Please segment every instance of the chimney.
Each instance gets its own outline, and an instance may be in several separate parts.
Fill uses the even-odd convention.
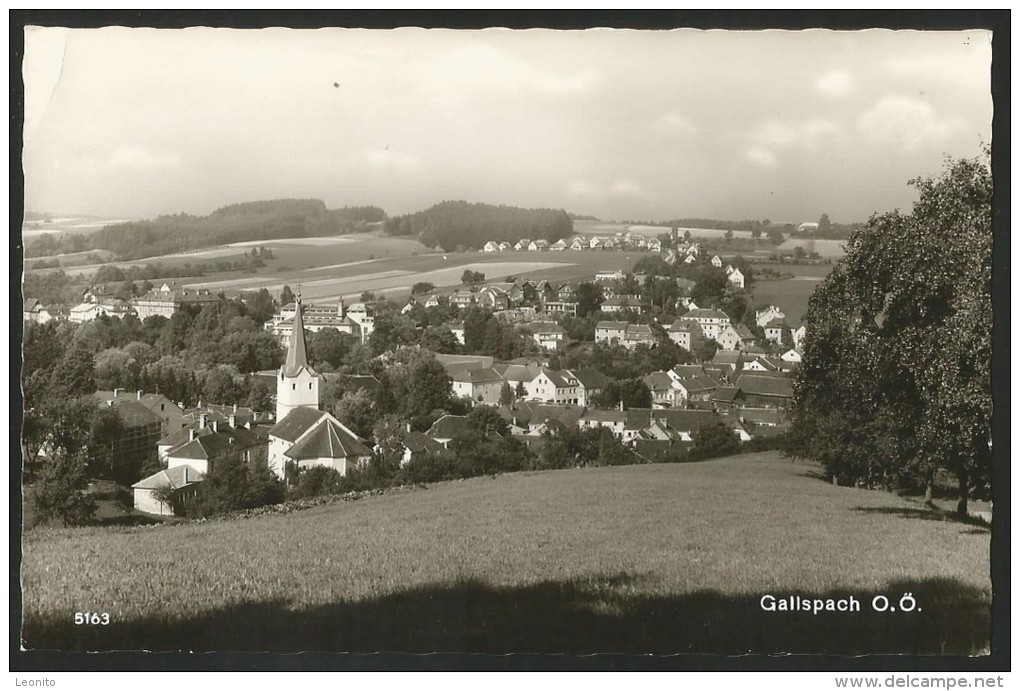
[[[188,470],[189,466],[185,464],[183,467],[183,480],[186,485],[188,481]]]
[[[619,405],[619,409],[622,413],[624,410],[624,403],[622,397],[621,397]]]
[[[342,296],[340,296],[338,302],[338,315],[342,320],[346,315],[346,310],[344,300]]]
[[[139,389],[136,393],[136,400],[141,400],[143,395],[143,390]]]
[[[197,430],[193,428],[189,430],[189,441],[194,441],[196,438],[197,434]]]
[[[234,404],[233,405],[233,413],[236,414],[237,412],[238,407],[236,403]]]
[[[218,432],[218,420],[213,420],[212,423],[212,428],[213,432]]]
[[[406,431],[409,433],[413,432],[412,431],[410,422],[407,422],[406,425]]]
[[[203,429],[206,427],[207,415],[206,413],[201,413],[199,416],[199,429]]]
[[[113,396],[114,398],[118,398],[120,394],[125,390],[121,388],[115,388],[113,392]]]
[[[231,414],[228,419],[228,423],[231,428],[236,428],[236,416],[235,414]]]

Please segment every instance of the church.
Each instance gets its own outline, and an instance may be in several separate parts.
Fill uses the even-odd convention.
[[[332,468],[344,476],[348,469],[367,463],[371,456],[371,451],[359,437],[328,412],[319,410],[319,389],[323,379],[308,362],[300,296],[297,297],[294,326],[289,339],[286,360],[277,377],[276,424],[269,430],[268,467],[281,478],[285,477],[287,464],[292,463],[301,468],[324,466]]]

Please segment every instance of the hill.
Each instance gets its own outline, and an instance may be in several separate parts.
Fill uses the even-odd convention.
[[[24,536],[24,645],[29,648],[127,649],[528,652],[739,653],[895,653],[972,654],[989,646],[989,531],[943,518],[892,494],[833,486],[815,477],[812,466],[797,464],[770,452],[684,465],[652,465],[513,474],[440,484],[285,514],[205,523],[118,529],[35,529]],[[862,612],[781,613],[762,611],[764,597],[857,598]],[[870,605],[878,594],[898,604],[905,592],[919,603],[915,612],[875,613]],[[108,626],[74,626],[71,612],[109,612]]]
[[[321,200],[301,199],[285,199],[236,204],[218,209],[207,216],[181,214],[160,216],[155,219],[111,224],[87,235],[73,233],[60,236],[47,235],[26,243],[26,258],[92,250],[106,250],[112,252],[116,260],[128,260],[184,252],[228,243],[363,232],[378,226],[385,219],[385,212],[377,207],[346,207],[330,210]]]
[[[423,211],[387,219],[384,230],[388,235],[415,236],[425,245],[441,247],[448,252],[458,248],[479,249],[488,241],[514,243],[523,238],[532,240],[543,239],[553,242],[573,234],[573,223],[567,211],[551,209],[533,209],[459,201],[445,201]]]

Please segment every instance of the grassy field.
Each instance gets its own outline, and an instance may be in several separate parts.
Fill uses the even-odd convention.
[[[787,280],[765,281],[756,281],[752,287],[755,305],[776,305],[783,311],[792,322],[799,325],[802,321],[807,309],[810,297],[821,282],[819,278],[808,277],[801,279],[797,278]],[[788,270],[795,271],[801,267],[792,267]]]
[[[952,521],[888,493],[836,487],[819,478],[813,467],[764,452],[697,464],[639,466],[517,474],[440,484],[282,515],[155,527],[63,529],[40,528],[26,533],[23,550],[24,646],[31,649],[117,649],[531,652],[730,653],[977,653],[987,648],[990,627],[989,530]],[[759,602],[763,595],[858,598],[861,613],[765,613]],[[920,605],[916,612],[876,613],[870,607],[876,594],[897,602],[908,591]],[[109,612],[108,626],[74,626],[73,612]]]

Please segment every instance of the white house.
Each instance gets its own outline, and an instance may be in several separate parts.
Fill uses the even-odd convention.
[[[742,289],[745,287],[745,278],[739,268],[733,267],[727,267],[727,280],[735,286]]]
[[[760,310],[756,310],[755,315],[755,319],[758,326],[763,327],[774,319],[784,319],[786,315],[777,307],[773,305],[772,305]]]
[[[523,324],[522,328],[531,333],[533,341],[540,347],[544,349],[553,351],[557,349],[565,337],[566,331],[558,324],[554,322],[542,321],[544,322],[534,322]]]
[[[707,309],[692,309],[682,317],[686,319],[691,319],[698,323],[705,338],[711,340],[715,340],[725,325],[729,324],[729,316],[720,310],[713,308]]]
[[[796,363],[798,364],[802,362],[802,355],[801,351],[795,348],[792,348],[785,352],[780,356],[783,361],[789,363]]]
[[[691,350],[693,330],[699,328],[697,322],[681,318],[677,318],[667,330],[667,335],[673,343],[689,351]]]
[[[487,241],[483,247],[483,252],[496,252],[500,250],[499,246],[496,242],[492,241]]]
[[[580,238],[575,238],[570,244],[569,250],[574,251],[582,251],[588,248],[585,242]]]
[[[596,324],[595,339],[597,343],[606,343],[611,345],[618,344],[623,344],[628,326],[627,322],[611,321],[601,321]]]
[[[162,516],[174,516],[174,503],[185,500],[188,494],[193,493],[204,479],[204,475],[188,465],[182,464],[170,469],[160,471],[132,485],[133,495],[133,505],[136,510]],[[164,488],[170,488],[172,495],[169,502],[162,501],[158,496]]]
[[[578,404],[580,384],[577,379],[567,372],[553,370],[542,368],[536,376],[529,382],[524,383],[529,399],[545,401],[549,403]]]
[[[723,350],[735,351],[740,349],[743,345],[743,340],[733,325],[728,323],[722,327],[715,339]]]
[[[710,261],[713,266],[717,268],[722,268],[723,264],[722,260],[718,255],[714,255]]]

